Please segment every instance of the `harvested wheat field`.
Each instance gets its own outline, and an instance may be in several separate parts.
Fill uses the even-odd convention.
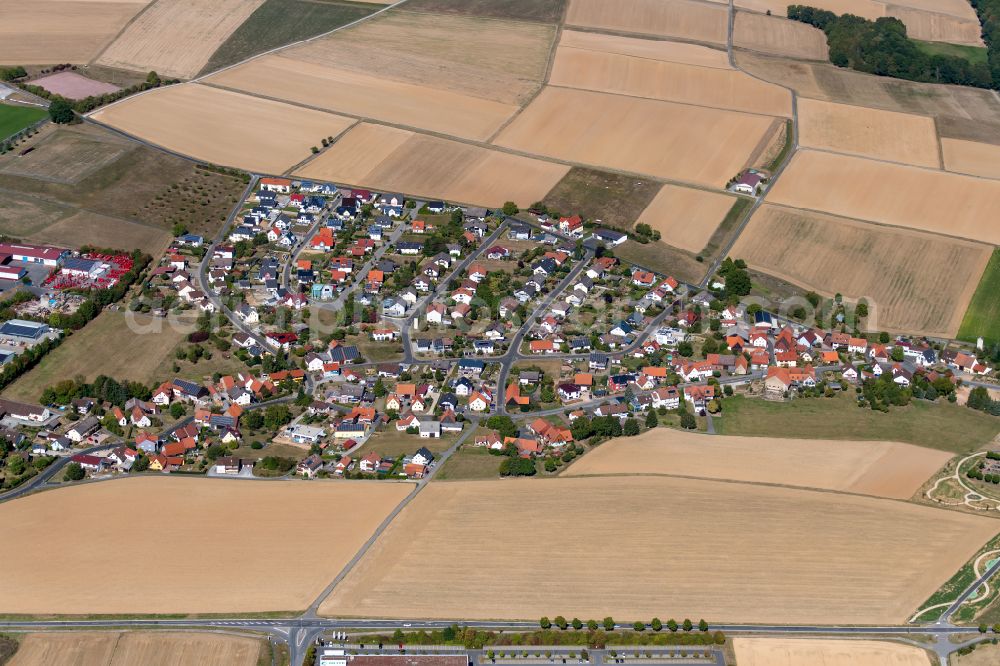
[[[735,197],[724,194],[665,184],[659,191],[651,203],[643,210],[636,223],[644,223],[661,233],[663,242],[697,254],[701,252],[736,201]]]
[[[679,38],[695,41],[723,44],[727,41],[728,12],[725,6],[708,4],[694,0],[570,0],[565,21],[566,25],[620,32]]]
[[[561,32],[559,46],[656,60],[723,69],[731,69],[726,51],[719,48],[681,42],[630,37],[566,29]]]
[[[868,624],[902,621],[998,530],[992,519],[889,500],[843,494],[705,480],[638,476],[626,478],[571,478],[431,483],[400,515],[320,608],[322,614],[347,616],[526,619],[558,611],[581,617],[705,617],[720,622],[753,620],[762,623],[839,623]],[[426,562],[438,560],[447,553],[448,566],[426,568]],[[554,561],[571,562],[572,566],[524,566]],[[497,586],[497,572],[518,571]],[[422,570],[420,582],[413,580],[413,570]],[[400,594],[418,588],[421,594]]]
[[[901,499],[909,498],[952,457],[950,453],[893,442],[871,441],[840,441],[728,436],[712,436],[691,432],[660,428],[648,431],[636,437],[614,439],[593,450],[569,467],[564,474],[568,476],[660,474],[806,487]]]
[[[931,662],[926,651],[916,646],[887,641],[822,639],[818,638],[803,639],[738,637],[732,643],[739,666],[930,666]]]
[[[323,138],[338,135],[355,121],[345,117],[192,83],[166,87],[132,97],[94,112],[90,117],[117,129],[173,151],[217,164],[266,173],[281,173],[309,156],[311,146],[319,146]]]
[[[199,0],[157,0],[122,32],[97,59],[98,64],[118,68],[145,72],[153,70],[166,77],[191,78],[201,70],[218,47],[262,4],[264,0],[215,0],[209,4]]]
[[[412,490],[409,484],[357,483],[353,484],[276,482],[260,483],[198,478],[145,478],[117,480],[44,492],[0,505],[0,515],[6,524],[18,526],[0,543],[0,553],[7,571],[0,612],[15,614],[75,614],[244,613],[305,608],[330,580],[336,576],[390,511]],[[154,576],[144,567],[124,567],[102,581],[99,595],[89,586],[79,585],[79,571],[103,571],[110,562],[139,562],[153,552],[164,562],[225,562],[228,577],[254,584],[220,585],[217,567],[191,566],[180,576]],[[169,519],[94,522],[112,507],[141,506],[169,508]],[[56,551],[74,566],[39,569],[36,562]],[[309,566],[285,567],[278,575],[276,565],[309,562]]]
[[[517,106],[462,94],[368,75],[358,72],[299,61],[275,55],[269,55],[211,76],[207,79],[209,83],[263,95],[280,94],[284,100],[353,115],[474,140],[487,140],[518,110]],[[351,90],[351,95],[344,95],[343,90]]]
[[[849,300],[868,299],[870,314],[869,323],[871,327],[951,338],[956,335],[966,309],[990,257],[990,247],[983,244],[898,228],[887,227],[810,212],[766,204],[756,212],[732,250],[733,255],[743,258],[752,267],[828,296],[840,293]],[[925,255],[928,246],[934,248],[935,261],[950,268],[946,273],[928,270]]]
[[[18,651],[8,666],[50,666],[54,664],[72,664],[76,666],[126,666],[132,664],[147,666],[169,666],[198,663],[224,664],[228,666],[253,666],[257,664],[261,645],[260,639],[203,632],[166,632],[77,632],[28,634],[24,638]]]
[[[828,63],[807,62],[742,51],[736,54],[739,66],[753,76],[794,89],[800,96],[866,107],[870,107],[936,117],[941,136],[983,141],[1000,142],[1000,107],[992,91],[964,86],[919,83],[872,75],[836,67]]]
[[[941,143],[945,168],[953,172],[983,177],[1000,179],[1000,146],[991,144],[968,141],[954,139],[942,138]]]
[[[934,232],[996,244],[1000,242],[1000,224],[993,215],[1000,205],[1000,182],[995,181],[823,152],[799,150],[780,179],[776,182],[767,196],[767,201],[792,207],[828,212],[846,217]]]
[[[816,148],[932,168],[941,168],[935,121],[929,117],[834,103],[800,97],[798,101],[799,123],[799,141],[802,146]]]
[[[746,164],[771,126],[771,117],[603,93],[548,87],[499,135],[495,142],[500,145],[537,154],[592,165],[720,188]]]
[[[899,19],[906,25],[908,35],[917,39],[983,47],[984,43],[981,34],[982,27],[974,14],[971,19],[957,17],[945,14],[906,7],[899,4],[888,4],[886,8],[886,15]],[[968,3],[963,3],[970,9]]]
[[[569,170],[567,166],[392,128],[362,123],[350,131],[329,149],[295,173],[300,176],[453,201],[497,207],[509,199],[524,207],[542,199]]]
[[[789,91],[776,85],[761,81],[736,70],[705,67],[559,45],[549,80],[549,85],[575,88],[770,115],[792,116],[792,99]]]
[[[820,30],[809,25],[775,16],[740,11],[736,13],[733,37],[734,46],[764,53],[791,57],[827,61],[828,51],[825,34]]]
[[[0,65],[19,65],[64,63],[85,64],[95,57],[106,44],[110,42],[126,23],[148,3],[144,1],[56,0],[0,0]]]

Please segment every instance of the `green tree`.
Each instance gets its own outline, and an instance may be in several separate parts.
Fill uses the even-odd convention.
[[[58,98],[51,101],[48,109],[51,120],[57,124],[69,124],[75,120],[75,114],[70,103],[63,98]]]
[[[573,628],[578,631],[582,629],[583,625],[582,621],[578,618],[574,617],[571,624],[572,624]]]
[[[654,617],[651,622],[651,627],[653,630],[658,632],[662,630],[663,626],[662,621],[658,618]]]
[[[708,631],[709,626],[708,625],[707,621],[703,619],[701,619],[698,624],[698,627],[700,631],[704,632]]]
[[[131,470],[135,472],[143,472],[148,470],[150,462],[148,457],[145,455],[137,455],[135,460],[132,466]]]
[[[515,215],[519,212],[519,208],[513,201],[508,201],[503,204],[502,211],[505,215],[511,216]]]
[[[604,618],[603,622],[603,626],[606,631],[613,631],[615,627],[615,622],[613,618],[609,616]]]
[[[551,622],[547,616],[544,616],[540,618],[539,624],[542,629],[548,629],[552,626]]]
[[[678,629],[678,625],[676,621],[672,618],[668,620],[667,625],[668,629],[672,632],[676,632]]]
[[[697,426],[697,422],[695,416],[689,412],[684,411],[680,416],[680,424],[682,428],[687,429],[695,429]]]
[[[645,421],[645,426],[648,428],[656,428],[659,424],[658,417],[655,411],[651,409],[647,413]]]
[[[77,481],[82,480],[85,476],[85,472],[81,465],[75,462],[71,462],[67,467],[64,474],[64,479],[71,481]]]
[[[563,616],[559,615],[554,618],[553,622],[559,629],[564,630],[567,628],[568,624],[566,620]]]
[[[645,630],[646,626],[645,622],[641,621],[635,621],[633,624],[633,629],[637,632],[641,632]]]
[[[623,428],[623,434],[630,437],[638,435],[640,432],[640,428],[639,424],[637,420],[631,417],[626,419]]]
[[[588,630],[592,631],[597,631],[600,625],[596,620],[590,618],[587,623]]]
[[[173,419],[180,419],[185,413],[185,405],[181,402],[173,402],[170,407],[170,413]]]
[[[683,630],[687,632],[692,630],[693,629],[693,625],[690,619],[685,618],[685,619],[682,624],[682,626]]]

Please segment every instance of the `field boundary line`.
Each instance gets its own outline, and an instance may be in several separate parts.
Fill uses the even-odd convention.
[[[304,40],[284,45],[252,56],[244,60],[206,74],[201,74],[186,83],[198,83],[203,79],[242,65],[261,57],[273,54],[281,50],[304,44],[314,40],[323,38],[340,30],[352,27],[375,16],[408,2],[408,0],[397,0],[396,2],[357,20]],[[104,109],[108,109],[125,101],[153,92],[159,88],[151,88],[151,89],[134,94],[88,112],[84,117],[90,119],[93,114]]]
[[[951,173],[958,173],[949,171],[946,167],[943,151],[943,143],[938,121],[939,120],[937,116],[931,116],[934,125],[937,150],[939,165],[940,170]],[[964,176],[969,174],[960,174]]]
[[[962,173],[954,172],[942,169],[923,166],[902,162],[852,153],[833,150],[826,148],[821,148],[809,146],[801,146],[801,150],[811,152],[823,153],[860,159],[907,168],[911,168],[929,172],[988,181],[995,182],[1000,179]]]
[[[289,175],[308,164],[323,154],[339,141],[343,136],[363,122],[363,120],[357,119],[353,119],[356,120],[347,127],[334,135],[333,140],[328,142],[326,146],[321,148],[318,152],[310,154],[304,159],[282,172],[283,175]]]
[[[567,23],[562,26],[570,31],[586,32],[595,34],[612,36],[654,41],[665,41],[696,45],[717,50],[724,51],[726,46],[725,41],[707,41],[677,36],[640,33]],[[705,2],[704,4],[718,7],[720,3],[712,2]]]
[[[87,64],[86,66],[95,65],[112,44],[120,38],[124,33],[138,18],[149,10],[153,5],[158,4],[159,0],[151,0],[144,5],[142,9],[132,16],[112,38],[108,42],[104,44],[100,50]],[[126,71],[133,71],[137,72],[140,70],[123,70]]]

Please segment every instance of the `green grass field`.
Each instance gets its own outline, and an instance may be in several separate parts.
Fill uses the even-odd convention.
[[[436,481],[445,480],[472,480],[493,479],[499,477],[499,467],[503,458],[489,453],[485,448],[462,445],[446,462],[435,478]]]
[[[724,400],[722,417],[714,420],[716,431],[721,434],[736,435],[844,440],[868,440],[897,441],[962,454],[982,448],[1000,432],[1000,418],[946,402],[932,403],[916,400],[909,406],[893,409],[887,414],[856,406],[853,389],[833,398],[798,399],[790,403],[779,403],[736,396]]]
[[[656,182],[593,169],[575,167],[545,196],[544,201],[551,212],[566,216],[576,214],[593,221],[599,220],[602,225],[628,231],[632,229],[639,216],[660,190],[661,185]]]
[[[1000,249],[995,249],[966,312],[959,330],[958,339],[974,342],[980,335],[990,342],[1000,342],[1000,300],[997,296],[1000,292]]]
[[[913,39],[912,40],[921,51],[930,56],[939,55],[959,57],[963,58],[974,64],[987,64],[987,49],[983,47],[936,42],[925,41]]]
[[[344,1],[316,0],[266,0],[214,53],[202,71],[203,74],[234,64],[260,53],[324,33],[362,18],[380,9],[383,5]]]
[[[0,104],[0,139],[4,139],[10,136],[47,116],[47,111],[43,109]]]

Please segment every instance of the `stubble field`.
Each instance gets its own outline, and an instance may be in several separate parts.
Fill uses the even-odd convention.
[[[680,42],[629,37],[567,29],[563,29],[559,43],[560,47],[581,49],[650,59],[655,60],[731,70],[726,51],[719,48],[711,48],[703,45]]]
[[[63,633],[38,633],[26,635],[9,666],[38,666],[56,664],[72,664],[76,666],[126,666],[130,664],[141,664],[145,666],[172,666],[180,664],[209,663],[231,666],[256,666],[262,642],[258,639],[201,632],[80,632],[70,631]]]
[[[233,166],[264,173],[281,173],[309,156],[311,146],[319,146],[323,138],[338,135],[355,121],[345,117],[249,96],[192,83],[171,86],[133,97],[92,113],[92,118],[167,149],[220,165]]]
[[[566,476],[659,474],[795,486],[841,491],[897,499],[908,499],[939,469],[952,457],[949,453],[893,442],[873,442],[715,436],[661,428],[648,431],[637,437],[613,439],[588,453],[565,471]]]
[[[777,16],[768,16],[763,14],[741,11],[736,13],[733,38],[734,46],[764,53],[805,59],[826,60],[828,56],[828,49],[825,36],[823,32],[809,25],[796,21],[787,20]]]
[[[737,70],[692,65],[561,45],[558,49],[549,81],[550,85],[574,88],[754,113],[779,116],[791,116],[791,95],[787,90],[751,77]]]
[[[706,617],[718,622],[754,620],[763,623],[877,623],[902,621],[997,531],[996,521],[889,500],[804,490],[663,477],[477,481],[431,484],[408,506],[320,608],[322,615],[522,619],[558,612],[578,617]],[[449,566],[426,567],[444,554]],[[573,566],[542,566],[556,558]]]
[[[567,166],[388,127],[362,123],[350,131],[329,149],[295,172],[303,177],[389,190],[465,203],[498,206],[509,200],[525,206],[543,198],[569,170]]]
[[[105,66],[146,72],[152,70],[166,77],[191,78],[201,70],[218,47],[262,4],[264,0],[216,0],[206,3],[195,0],[158,0],[134,21],[104,50],[97,62]]]
[[[926,651],[914,646],[886,641],[858,640],[809,639],[738,637],[733,642],[736,658],[741,666],[930,666],[931,662]]]
[[[956,139],[942,138],[941,142],[945,169],[953,172],[989,178],[1000,179],[1000,146],[984,143]]]
[[[594,92],[548,87],[496,138],[496,144],[541,155],[667,179],[719,187],[736,174],[750,158],[772,123],[771,117]]]
[[[725,44],[727,39],[727,9],[721,5],[713,5],[695,0],[570,0],[565,21],[566,25],[629,33],[668,37],[719,44]]]
[[[17,65],[71,63],[88,63],[109,42],[127,22],[147,4],[143,1],[55,0],[34,0],[28,3],[21,0],[0,0],[0,60],[0,65]]]
[[[802,146],[939,169],[941,164],[934,120],[930,117],[834,103],[800,97],[798,101],[799,121],[799,141]]]
[[[1000,225],[993,223],[993,214],[1000,205],[1000,182],[996,181],[810,150],[800,150],[793,158],[783,176],[771,189],[767,196],[769,202],[797,208],[828,212],[841,216],[954,236],[996,244],[1000,242]]]
[[[765,204],[757,211],[733,248],[733,256],[744,258],[750,266],[828,296],[839,292],[849,299],[867,298],[871,314],[868,322],[875,327],[953,338],[990,256],[990,249],[987,245],[897,228],[882,227],[852,220]],[[949,268],[947,273],[929,269],[925,256],[927,247],[934,247],[935,261]]]
[[[0,505],[0,515],[7,525],[16,525],[0,546],[7,574],[0,612],[15,614],[80,614],[239,613],[304,609],[360,548],[381,521],[411,489],[410,484],[362,483],[353,484],[273,482],[264,483],[185,478],[134,478],[73,487],[38,494]],[[118,566],[114,576],[103,576],[99,595],[79,581],[80,571],[103,572],[110,562],[142,562],[153,552],[161,563],[189,563],[181,574],[154,575],[148,567]],[[134,520],[104,520],[110,507],[150,507],[145,516]],[[74,566],[38,568],[38,562],[56,551]],[[225,563],[225,568],[197,565],[212,562]],[[283,567],[293,562],[309,562],[309,566]],[[221,577],[234,583],[220,583]]]
[[[670,245],[698,254],[704,249],[721,222],[735,203],[736,198],[730,195],[676,186],[667,184],[663,186],[646,209],[640,215],[636,223],[647,223],[655,230],[660,231],[663,241]]]

